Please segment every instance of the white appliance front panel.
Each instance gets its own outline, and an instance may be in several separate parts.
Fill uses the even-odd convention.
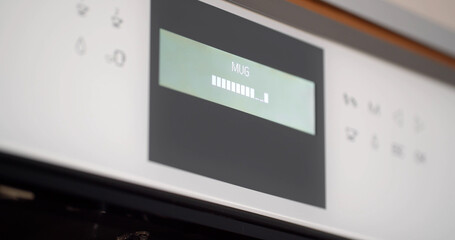
[[[29,157],[40,161],[204,200],[348,237],[367,239],[446,239],[455,237],[455,223],[451,220],[455,214],[454,161],[455,123],[455,87],[337,43],[282,24],[276,21],[223,1],[209,0],[205,2],[324,49],[326,154],[326,208],[319,208],[247,189],[149,161],[148,150],[150,27],[150,2],[146,0],[127,1],[111,0],[60,1],[56,0],[36,1],[0,1],[0,150]]]

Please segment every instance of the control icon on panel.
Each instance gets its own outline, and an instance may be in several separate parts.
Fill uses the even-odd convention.
[[[396,110],[393,114],[393,119],[397,126],[402,127],[404,126],[404,114],[403,110],[399,109],[400,110]]]
[[[401,158],[405,157],[404,156],[404,146],[400,144],[396,143],[393,143],[391,147],[392,154],[396,157]]]
[[[121,67],[125,64],[126,60],[126,54],[121,50],[116,49],[112,54],[108,55],[106,55],[106,59],[108,63],[112,63],[119,67]]]
[[[371,114],[376,115],[380,115],[381,111],[381,108],[379,104],[376,104],[370,101],[368,104],[368,109]]]
[[[373,135],[371,139],[371,147],[375,150],[377,150],[379,147],[379,140],[377,136],[378,135]]]
[[[76,5],[76,9],[79,16],[84,17],[88,13],[89,9],[88,5],[84,4],[82,1]]]
[[[426,157],[425,153],[424,153],[420,151],[415,151],[414,155],[415,161],[419,163],[423,163],[426,162]]]
[[[344,93],[343,96],[344,101],[345,105],[354,107],[355,108],[356,108],[358,104],[357,105],[357,101],[355,97],[350,96],[346,93]]]
[[[348,127],[347,126],[345,130],[346,136],[346,137],[349,141],[354,142],[358,135],[358,131],[354,128]]]
[[[417,133],[419,133],[423,131],[425,127],[424,123],[423,122],[419,116],[415,116],[414,119],[414,131]]]
[[[86,51],[87,48],[86,43],[84,39],[85,38],[79,37],[76,42],[75,47],[76,53],[80,55],[84,55]]]
[[[111,18],[112,25],[116,28],[120,28],[120,27],[122,24],[123,23],[123,19],[119,17],[119,9],[116,9],[114,14]]]

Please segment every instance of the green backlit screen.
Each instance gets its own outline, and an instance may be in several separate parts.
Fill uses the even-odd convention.
[[[231,108],[310,134],[315,136],[315,86],[314,82],[283,72],[198,42],[160,28],[159,63],[159,85],[180,92]]]

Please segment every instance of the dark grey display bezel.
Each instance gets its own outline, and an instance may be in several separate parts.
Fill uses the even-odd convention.
[[[326,206],[325,178],[324,83],[323,50],[319,48],[238,16],[198,1],[170,1],[156,0],[152,2],[151,23],[150,108],[150,142],[149,160],[247,188],[322,208]],[[305,79],[315,83],[315,110],[316,134],[312,135],[298,131],[264,119],[172,90],[159,86],[159,29],[164,29],[204,44]]]

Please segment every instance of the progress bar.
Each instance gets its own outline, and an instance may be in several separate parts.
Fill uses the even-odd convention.
[[[246,86],[242,84],[237,83],[215,75],[212,75],[211,80],[211,84],[214,86],[219,88],[224,89],[233,93],[241,95],[268,104],[269,102],[269,95],[268,93],[264,93],[263,98],[264,99],[262,99],[255,97],[255,89],[251,87]]]

